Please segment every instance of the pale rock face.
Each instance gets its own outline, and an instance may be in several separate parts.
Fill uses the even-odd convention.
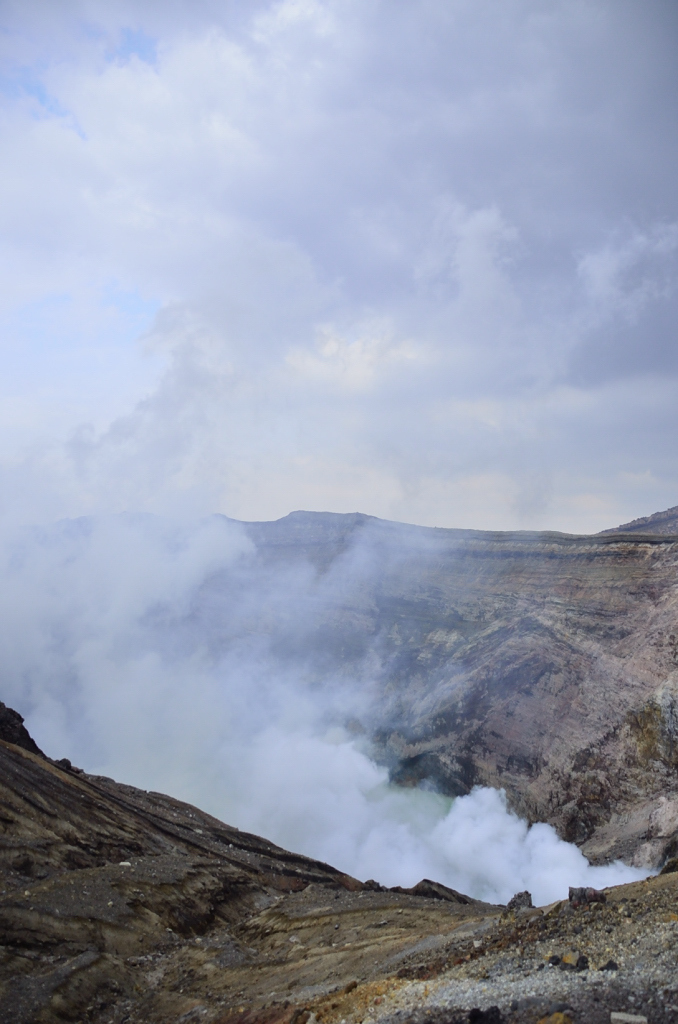
[[[661,796],[658,801],[656,808],[650,813],[649,820],[649,824],[652,835],[657,837],[664,838],[670,837],[678,828],[678,793],[671,797]]]
[[[670,845],[673,837],[678,833],[678,793],[670,796],[660,796],[650,807],[647,817],[647,827],[646,831],[647,841],[643,842],[637,847],[630,860],[631,864],[636,867],[651,869],[666,858],[665,852]]]

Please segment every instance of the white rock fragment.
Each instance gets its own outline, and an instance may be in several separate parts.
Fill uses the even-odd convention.
[[[611,1024],[648,1024],[647,1017],[643,1015],[639,1015],[622,1012],[618,1012],[612,1011],[610,1017]]]

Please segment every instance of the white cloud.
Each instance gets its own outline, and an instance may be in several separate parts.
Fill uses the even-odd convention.
[[[678,223],[656,225],[647,233],[636,231],[585,255],[579,263],[579,271],[590,297],[596,305],[599,315],[621,314],[630,318],[637,318],[647,304],[658,298],[672,296],[678,286],[677,264],[674,257],[678,248]]]
[[[323,325],[318,330],[318,335],[314,350],[291,348],[286,357],[286,363],[312,384],[325,382],[350,390],[362,390],[379,383],[392,367],[400,368],[400,364],[411,364],[426,357],[423,352],[407,341],[393,342],[392,334],[389,323],[356,324],[355,337],[346,338],[331,325]]]
[[[333,5],[313,0],[281,0],[271,4],[269,9],[254,18],[253,31],[253,39],[270,45],[281,34],[300,28],[307,28],[319,36],[326,36],[336,30],[336,22],[332,12]]]

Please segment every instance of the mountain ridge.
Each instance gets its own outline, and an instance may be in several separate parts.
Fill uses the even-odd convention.
[[[641,517],[619,526],[602,532],[606,534],[615,533],[633,533],[638,532],[642,533],[678,536],[678,505],[646,517]]]
[[[678,842],[678,536],[646,530],[671,519],[662,513],[643,521],[643,533],[623,527],[593,535],[521,532],[449,531],[387,522],[354,514],[294,513],[274,523],[242,524],[262,560],[270,565],[312,563],[320,574],[335,570],[354,553],[357,577],[316,626],[335,659],[326,664],[358,665],[368,649],[378,650],[382,668],[370,722],[364,725],[374,742],[374,756],[389,767],[392,779],[403,785],[431,784],[451,796],[468,792],[476,783],[505,789],[512,806],[530,821],[548,821],[598,864],[619,857],[651,868],[663,863]],[[362,574],[357,551],[379,563],[374,575]]]

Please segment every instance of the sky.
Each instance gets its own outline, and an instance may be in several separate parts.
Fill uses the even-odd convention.
[[[678,503],[677,188],[678,9],[672,0],[196,0],[20,0],[0,0],[0,515],[15,524],[130,510],[192,516],[218,512],[240,519],[276,519],[294,509],[355,511],[424,525],[593,532]]]

